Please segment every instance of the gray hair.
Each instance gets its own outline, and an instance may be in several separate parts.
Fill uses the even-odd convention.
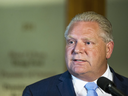
[[[71,21],[67,27],[65,33],[65,38],[67,38],[68,32],[72,24],[75,22],[83,21],[88,22],[88,21],[91,22],[97,22],[101,30],[103,30],[103,32],[99,35],[103,38],[104,42],[108,43],[107,42],[113,41],[112,30],[112,26],[108,19],[99,14],[96,13],[92,11],[88,11],[90,12],[85,12],[81,14],[76,15]]]

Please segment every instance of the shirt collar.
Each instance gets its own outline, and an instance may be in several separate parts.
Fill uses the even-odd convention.
[[[87,82],[80,79],[72,75],[72,79],[74,87],[77,88],[78,91],[82,90],[82,89],[84,86],[84,84],[85,86]]]
[[[77,87],[77,90],[81,91],[80,90],[85,86],[83,85],[87,85],[85,84],[89,82],[87,82],[82,80],[72,75],[71,74],[72,77],[73,85]],[[110,70],[108,63],[107,65],[107,69],[103,75],[101,75],[107,78],[112,81],[113,79],[112,78],[112,74]],[[96,81],[92,81],[95,82],[97,85],[97,80],[94,80]]]

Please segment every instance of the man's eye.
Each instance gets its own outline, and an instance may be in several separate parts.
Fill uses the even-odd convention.
[[[91,44],[91,42],[86,42],[87,45]]]
[[[68,40],[67,43],[68,44],[74,44],[76,42],[72,40]]]
[[[73,44],[75,42],[73,41],[69,41],[69,44]]]

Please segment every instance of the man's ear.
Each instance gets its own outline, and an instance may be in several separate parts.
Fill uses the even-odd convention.
[[[109,41],[111,42],[106,43],[106,58],[109,59],[110,58],[113,51],[114,46],[114,42],[113,41]]]

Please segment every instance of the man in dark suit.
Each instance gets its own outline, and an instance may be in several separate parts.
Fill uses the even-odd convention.
[[[128,78],[122,76],[114,72],[114,70],[108,65],[107,61],[111,56],[113,50],[114,44],[112,34],[112,27],[110,22],[104,17],[94,12],[86,12],[75,16],[70,23],[67,28],[65,32],[66,44],[66,52],[65,56],[67,68],[69,70],[65,72],[65,73],[54,76],[51,77],[35,83],[26,87],[23,93],[23,96],[85,96],[89,94],[88,88],[86,86],[89,82],[97,84],[97,79],[102,76],[103,76],[109,79],[114,82],[117,87],[117,89],[121,90],[126,96],[128,96]],[[94,91],[96,95],[94,96],[112,96],[112,95],[103,91],[100,87],[96,87]]]

